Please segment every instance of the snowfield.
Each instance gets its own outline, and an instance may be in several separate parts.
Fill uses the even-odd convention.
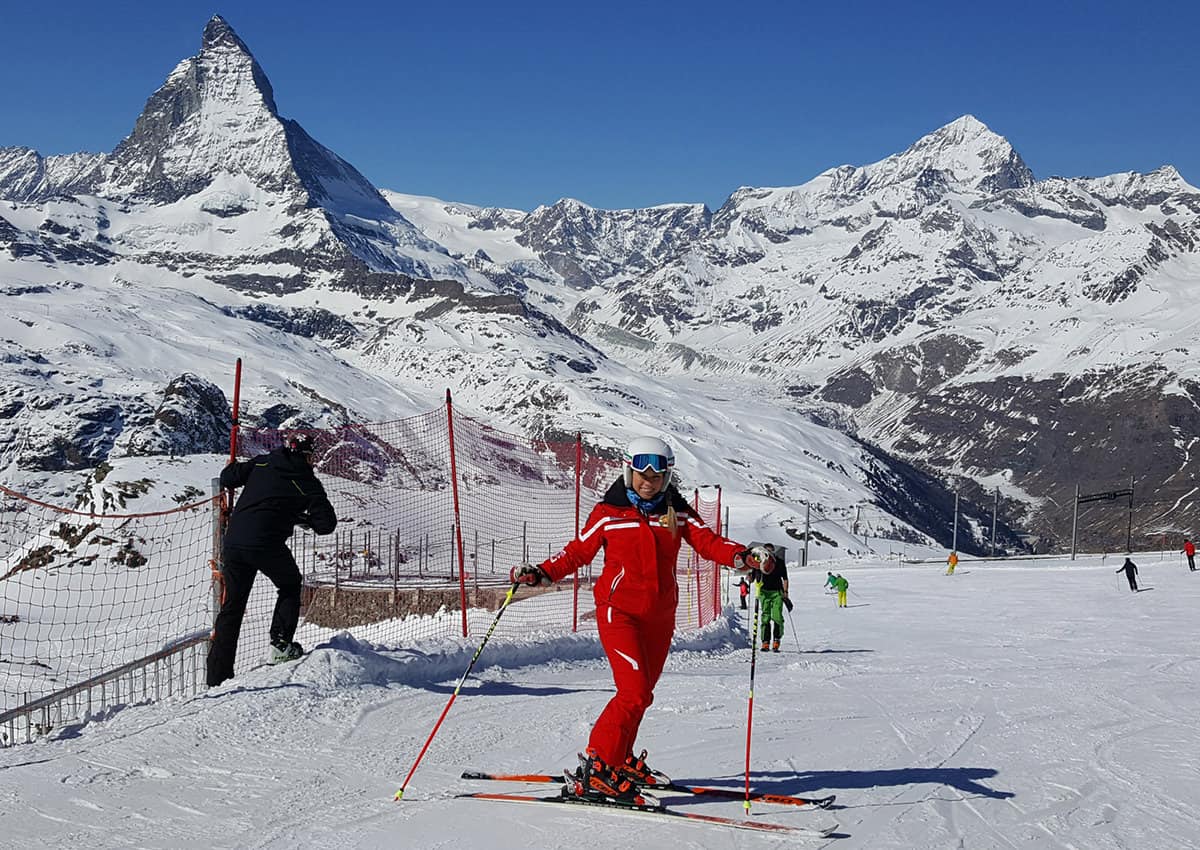
[[[940,564],[856,566],[842,571],[850,581],[849,608],[840,610],[822,589],[825,566],[791,570],[794,610],[781,653],[758,654],[754,695],[752,782],[756,790],[809,795],[835,793],[835,809],[811,812],[755,803],[750,818],[795,824],[838,822],[833,839],[793,839],[618,813],[454,799],[486,784],[460,780],[462,769],[545,772],[574,765],[592,722],[612,691],[608,668],[594,636],[538,634],[488,645],[399,803],[392,800],[473,653],[478,639],[389,647],[368,644],[343,633],[322,641],[298,664],[256,669],[199,697],[118,709],[104,720],[62,730],[55,738],[0,750],[0,846],[7,848],[490,848],[500,850],[611,847],[736,848],[803,845],[894,850],[913,848],[1162,848],[1200,848],[1200,695],[1200,573],[1189,573],[1179,554],[1136,554],[1143,591],[1132,594],[1116,571],[1120,557],[992,563],[964,560],[951,578]],[[730,608],[727,619],[678,640],[641,731],[652,764],[682,782],[742,787],[750,671],[745,612]],[[667,805],[737,818],[742,803],[665,796]],[[486,782],[489,791],[527,788]]]

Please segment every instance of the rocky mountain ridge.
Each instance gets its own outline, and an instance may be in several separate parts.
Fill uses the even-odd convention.
[[[798,187],[740,188],[714,213],[701,205],[671,204],[636,210],[598,210],[569,198],[530,212],[478,207],[380,190],[277,111],[268,77],[229,24],[217,16],[205,27],[200,55],[181,62],[147,104],[130,135],[113,153],[44,158],[25,148],[0,148],[0,268],[7,295],[54,310],[75,292],[134,294],[148,285],[160,292],[150,301],[204,324],[208,340],[253,332],[268,349],[295,338],[343,364],[323,374],[360,370],[410,394],[401,405],[436,399],[445,385],[476,400],[479,411],[536,434],[622,433],[629,415],[676,434],[694,433],[708,411],[750,396],[769,417],[832,427],[868,444],[856,464],[887,456],[990,502],[984,489],[1000,488],[1011,524],[1062,542],[1064,494],[1080,481],[1122,481],[1136,473],[1146,491],[1179,496],[1144,521],[1146,529],[1181,530],[1200,520],[1189,494],[1197,376],[1190,353],[1187,285],[1200,277],[1200,193],[1168,165],[1152,173],[1037,180],[1009,142],[966,115],[875,164],[831,168]],[[280,365],[256,404],[273,421],[329,422],[375,416],[381,405],[348,396],[364,382],[297,381]],[[64,331],[61,350],[33,342],[38,316],[10,331],[10,365],[28,376],[66,369],[72,346],[85,345],[99,358],[121,344],[84,342]],[[110,414],[79,411],[77,419],[114,432],[168,421],[143,402]],[[774,494],[793,505],[812,495],[808,466],[782,471]],[[143,372],[126,386],[167,386],[189,371],[216,380],[212,362],[206,368]],[[169,435],[149,433],[125,444],[177,450]],[[70,462],[88,462],[118,443],[115,435]],[[72,446],[88,442],[77,429],[59,439]],[[861,485],[875,473],[849,472]]]

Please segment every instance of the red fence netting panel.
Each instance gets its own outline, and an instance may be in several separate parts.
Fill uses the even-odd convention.
[[[366,640],[387,645],[406,645],[422,639],[462,637],[466,601],[466,634],[479,635],[490,625],[514,564],[542,562],[575,536],[577,517],[581,523],[621,470],[615,451],[606,454],[573,441],[542,441],[507,433],[445,408],[411,419],[316,432],[316,468],[340,517],[339,529],[328,538],[297,532],[291,542],[312,600],[337,596],[336,605],[308,605],[299,640],[319,641],[339,626]],[[590,630],[595,628],[592,582],[602,566],[600,556],[575,577],[541,593],[521,590],[497,628],[496,636],[523,637],[539,631]],[[699,561],[686,544],[679,559],[680,602],[677,628],[695,629],[712,621],[718,609],[715,567]],[[248,455],[273,448],[280,438],[277,431],[245,432],[240,453]],[[268,593],[246,619],[268,620],[273,596]],[[457,513],[450,473],[451,414],[458,488]],[[705,521],[715,526],[715,506],[699,503]]]
[[[702,559],[695,551],[685,544],[680,551],[676,569],[681,598],[676,613],[676,630],[684,630],[702,628],[715,620],[719,613],[719,568],[714,562]],[[704,500],[695,494],[688,501],[709,529],[718,530],[717,513],[717,503]]]
[[[515,564],[540,562],[566,544],[621,469],[615,453],[590,448],[577,441],[547,442],[505,433],[466,416],[453,417],[457,500],[451,472],[450,406],[403,420],[310,431],[316,439],[315,466],[340,519],[336,533],[320,537],[299,529],[289,542],[306,584],[304,618],[296,638],[309,647],[344,629],[363,640],[388,646],[406,646],[422,640],[463,636],[482,634],[491,623]],[[101,516],[43,504],[0,487],[0,710],[62,689],[209,631],[214,613],[210,565],[216,558],[214,500],[160,513]],[[497,636],[528,638],[536,633],[595,629],[592,582],[602,566],[601,556],[574,579],[544,591],[522,590],[497,628]],[[719,570],[684,545],[677,564],[680,599],[675,623],[680,631],[705,626],[719,614]],[[263,660],[276,589],[259,576],[243,622],[236,671],[241,672]],[[280,431],[244,429],[239,432],[239,455],[250,458],[279,446]],[[718,505],[693,496],[695,507],[710,527],[717,528]]]
[[[308,431],[315,439],[314,466],[340,519],[335,533],[321,537],[299,528],[289,542],[307,588],[323,592],[319,598],[306,593],[306,616],[320,606],[325,615],[316,618],[323,626],[305,623],[296,637],[307,646],[339,630],[352,628],[356,635],[375,642],[409,641],[454,634],[452,613],[461,609],[458,593],[446,597],[445,590],[459,587],[446,409],[442,408],[423,415],[394,421]],[[269,582],[260,578],[248,606],[239,648],[238,670],[242,668],[246,640],[264,644],[276,592]],[[282,435],[275,429],[246,429],[239,434],[239,455],[250,458],[278,447]],[[448,608],[406,616],[403,600],[418,590],[442,591]],[[256,623],[263,634],[246,631]]]
[[[576,535],[577,521],[581,525],[619,472],[619,463],[575,442],[534,441],[504,433],[469,418],[456,418],[456,454],[460,484],[460,505],[469,572],[478,580],[507,585],[510,567],[526,562],[536,564],[555,554]],[[521,592],[498,628],[499,633],[520,636],[536,631],[592,630],[596,628],[591,588],[602,565],[599,556],[593,564],[583,567],[576,576],[540,593]],[[486,628],[491,619],[484,617],[478,625]]]

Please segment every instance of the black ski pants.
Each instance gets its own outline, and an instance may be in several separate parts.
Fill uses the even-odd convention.
[[[292,642],[297,627],[300,609],[302,577],[290,551],[285,544],[274,548],[243,547],[228,545],[224,548],[222,570],[224,594],[220,610],[217,616],[207,662],[207,684],[212,688],[233,676],[239,635],[248,600],[257,572],[262,572],[277,588],[278,593],[270,629],[271,642]]]

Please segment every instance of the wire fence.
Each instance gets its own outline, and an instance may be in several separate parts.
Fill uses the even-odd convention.
[[[211,572],[216,500],[211,499],[164,512],[98,515],[46,504],[0,486],[0,710],[44,696],[156,652],[165,647],[207,633],[212,623]]]

